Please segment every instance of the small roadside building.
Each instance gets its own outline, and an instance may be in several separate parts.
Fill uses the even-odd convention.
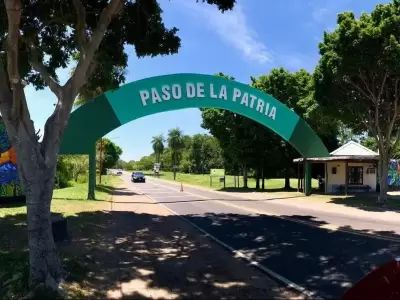
[[[321,189],[318,191],[327,194],[341,194],[365,192],[376,192],[377,182],[377,169],[379,158],[379,154],[353,141],[351,141],[330,153],[330,157],[314,158],[307,158],[307,162],[313,164],[323,164],[325,172],[321,176]],[[298,158],[293,161],[298,164],[298,190],[304,190],[304,176],[300,172],[300,166],[305,164],[304,158]]]

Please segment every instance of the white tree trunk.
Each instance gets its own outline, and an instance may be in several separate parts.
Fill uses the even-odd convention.
[[[13,133],[10,139],[16,150],[18,159],[18,168],[20,180],[23,185],[27,208],[27,221],[29,252],[30,278],[30,286],[33,288],[40,286],[44,286],[53,290],[57,290],[59,282],[62,276],[62,268],[57,254],[52,232],[51,209],[51,202],[55,178],[56,166],[56,161],[45,163],[40,152],[40,146],[35,135],[32,135],[32,131],[27,129],[23,121],[20,121],[16,127],[8,125],[9,132]]]
[[[33,288],[42,284],[53,290],[57,290],[62,274],[62,268],[57,253],[52,233],[51,210],[50,210],[52,194],[52,190],[54,182],[54,176],[49,177],[50,174],[37,181],[27,183],[27,186],[30,186],[30,191],[26,193],[28,216],[28,241],[30,252],[29,251],[30,273],[30,284]]]

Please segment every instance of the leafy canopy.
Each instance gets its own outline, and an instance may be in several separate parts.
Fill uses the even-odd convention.
[[[351,11],[339,14],[337,21],[338,25],[337,29],[330,33],[325,32],[323,41],[319,46],[321,58],[315,72],[316,96],[318,102],[321,106],[326,107],[326,112],[333,116],[337,117],[357,132],[368,130],[376,137],[384,142],[390,141],[394,125],[399,125],[399,105],[400,43],[400,0],[394,0],[393,2],[383,5],[377,5],[375,9],[371,14],[363,13],[358,20]]]
[[[80,39],[90,37],[96,28],[101,12],[109,4],[108,0],[47,0],[43,1],[22,1],[22,12],[20,28],[21,36],[19,47],[20,76],[40,90],[46,86],[40,75],[32,69],[32,60],[43,61],[47,70],[52,77],[56,79],[56,69],[61,68],[66,68],[73,58],[77,59],[81,50]],[[113,19],[95,56],[95,62],[96,72],[92,73],[86,86],[83,90],[90,97],[99,86],[103,91],[118,87],[125,79],[125,70],[128,58],[125,49],[125,45],[133,45],[138,57],[176,54],[182,42],[177,35],[178,31],[177,27],[167,28],[164,24],[162,18],[162,11],[157,0],[125,0],[123,4],[123,8],[117,17]],[[0,0],[0,43],[5,46],[7,35],[7,17],[4,2]],[[232,9],[236,0],[203,0],[199,1],[218,6],[219,10],[224,11]],[[4,63],[6,62],[5,52],[1,52],[1,57]],[[85,37],[79,35],[83,26],[85,31]],[[76,7],[83,8],[82,15]]]

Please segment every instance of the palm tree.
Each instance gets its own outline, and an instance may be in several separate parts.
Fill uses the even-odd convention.
[[[168,133],[168,146],[171,150],[172,162],[175,167],[179,162],[180,154],[181,150],[185,147],[184,141],[184,137],[182,131],[178,128],[173,128],[175,129],[170,129]],[[176,167],[173,168],[174,176],[174,180],[176,180]]]
[[[161,135],[155,136],[152,139],[152,144],[153,150],[155,154],[156,159],[156,163],[160,163],[160,157],[164,150],[164,144],[165,140],[162,134]]]

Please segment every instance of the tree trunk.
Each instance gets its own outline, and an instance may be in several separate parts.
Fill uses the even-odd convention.
[[[39,143],[35,140],[36,136],[31,136],[25,129],[22,123],[19,125],[12,140],[17,152],[18,158],[18,168],[20,180],[23,184],[24,189],[24,193],[26,197],[29,253],[30,275],[30,286],[34,288],[42,286],[58,292],[58,285],[62,277],[62,267],[57,254],[52,232],[51,205],[56,169],[56,160],[53,162],[42,160]],[[15,140],[19,140],[19,143],[15,143]]]
[[[256,170],[256,190],[259,190],[260,188],[260,172],[258,168]]]
[[[387,200],[387,196],[388,186],[387,182],[388,178],[388,154],[386,153],[381,153],[379,159],[379,175],[380,189],[379,202],[383,204],[385,204]]]
[[[291,186],[290,185],[290,170],[287,168],[286,167],[284,172],[285,178],[285,184],[284,189],[286,190],[290,190]]]
[[[159,163],[160,161],[160,153],[158,152],[156,152],[156,163]]]
[[[33,182],[28,182],[27,185],[31,188],[26,194],[28,217],[28,234],[30,273],[30,286],[36,287],[42,284],[53,290],[57,290],[62,274],[62,268],[57,254],[52,232],[51,210],[50,210],[54,179],[48,178]]]
[[[264,168],[262,168],[262,177],[261,175],[262,181],[262,190],[265,190],[265,179]]]
[[[173,178],[175,182],[176,178],[176,155],[174,152],[173,157],[173,165],[174,163],[173,168]]]
[[[19,95],[14,95],[14,101],[21,100],[22,112],[14,122],[8,111],[2,109],[2,113],[11,144],[15,147],[18,160],[18,173],[26,199],[30,276],[30,285],[35,292],[37,287],[44,287],[60,293],[58,286],[62,277],[62,267],[57,254],[52,232],[51,205],[56,172],[57,158],[62,135],[67,124],[68,118],[61,122],[62,116],[56,111],[49,118],[45,126],[45,134],[41,143],[39,143],[26,104],[23,92]],[[71,107],[65,106],[65,110]]]
[[[248,178],[247,165],[245,164],[243,164],[243,186],[244,188],[248,188]]]

